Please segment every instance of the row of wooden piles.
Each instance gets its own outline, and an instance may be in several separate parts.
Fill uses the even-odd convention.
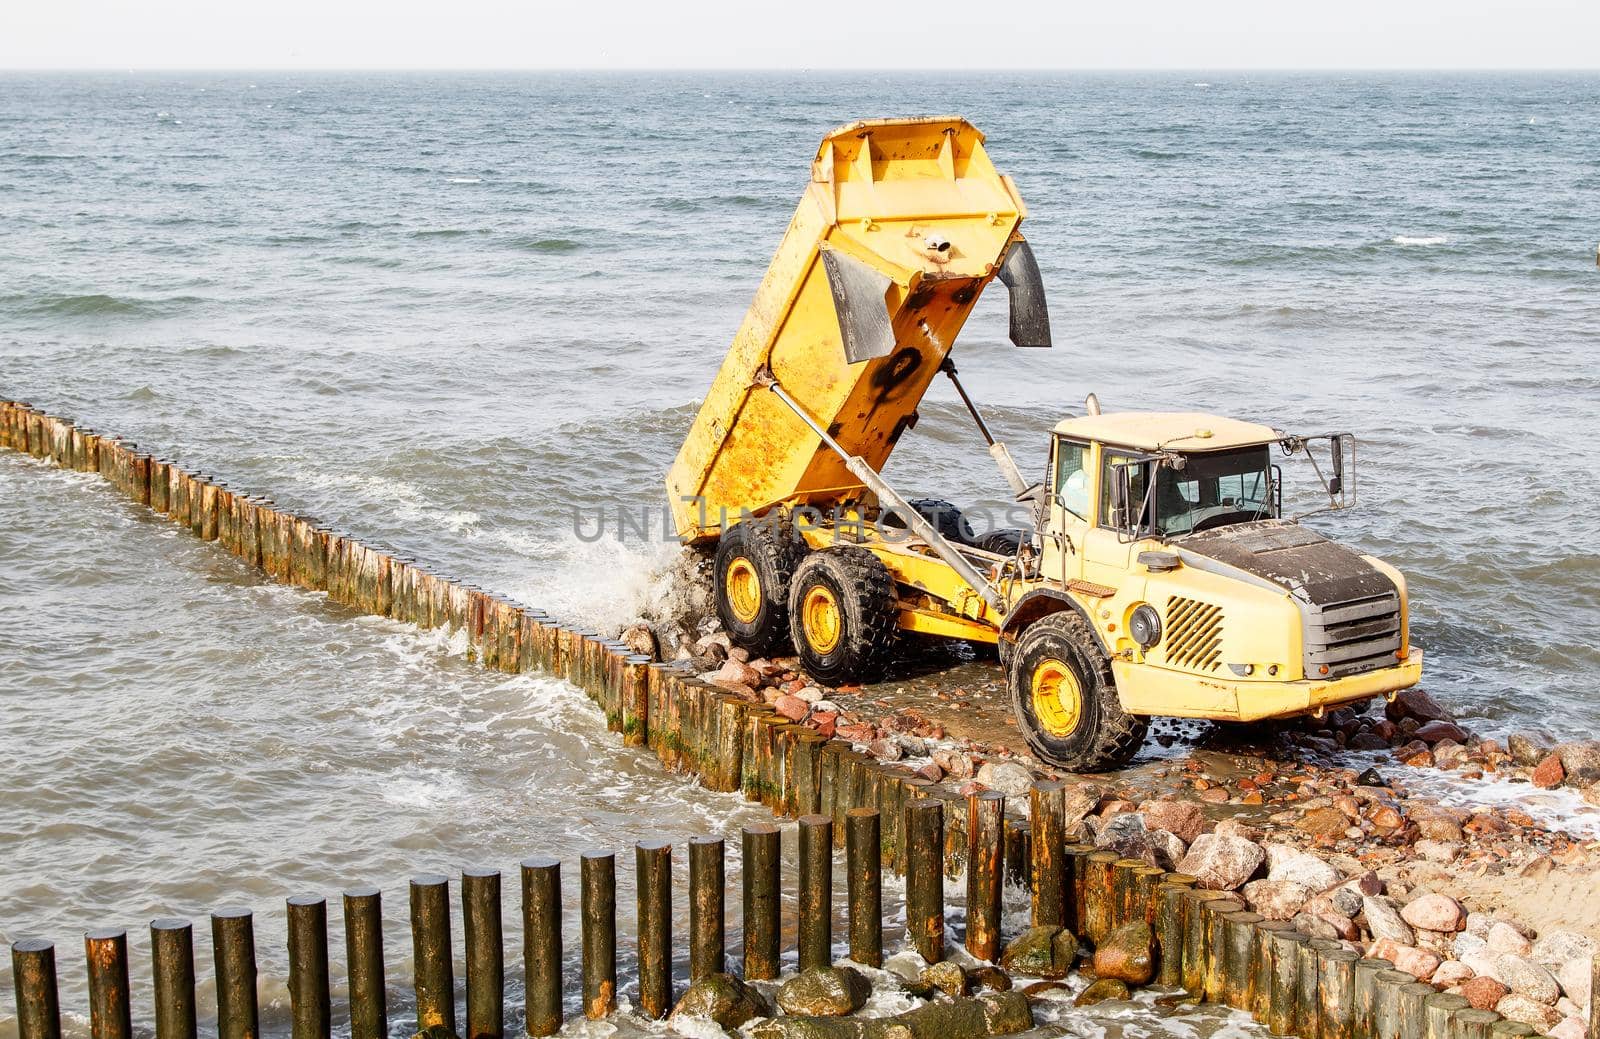
[[[318,592],[357,610],[428,628],[465,629],[472,652],[487,667],[506,672],[538,671],[562,677],[591,696],[626,745],[649,749],[668,770],[694,774],[708,790],[737,793],[799,823],[798,954],[802,968],[831,958],[833,852],[846,849],[849,954],[862,963],[881,963],[881,877],[889,872],[906,877],[908,943],[931,962],[945,955],[945,878],[966,875],[965,945],[980,960],[1000,957],[1003,879],[1028,888],[1033,925],[1065,927],[1094,946],[1120,924],[1143,918],[1153,929],[1159,983],[1250,1012],[1275,1034],[1321,1039],[1483,1039],[1532,1033],[1376,961],[1247,911],[1236,897],[1198,890],[1193,879],[1066,839],[1064,784],[1035,783],[1026,819],[993,790],[964,797],[697,679],[683,663],[654,662],[614,640],[435,572],[412,558],[378,548],[120,440],[13,401],[0,401],[0,444],[68,469],[99,473],[120,491],[284,583]],[[522,868],[528,1034],[547,1035],[560,1024],[559,917],[559,863],[533,859]],[[464,874],[468,1038],[489,1039],[500,1030],[499,874]],[[640,881],[640,1007],[652,1016],[670,1008],[670,845],[655,841],[636,849]],[[412,883],[418,1027],[454,1026],[445,881],[437,876]],[[583,1012],[602,1017],[615,1006],[614,865],[609,853],[582,858]],[[778,830],[755,827],[745,830],[743,965],[749,978],[776,977]],[[328,1029],[325,908],[313,897],[288,905],[296,1039],[319,1039]],[[721,842],[691,842],[691,978],[722,963]],[[156,923],[156,1015],[160,1039],[188,1039],[193,1033],[192,973],[160,959],[187,943]],[[375,1039],[383,1034],[381,950],[350,938],[349,961],[354,1039]],[[91,997],[101,1019],[127,1022],[125,939],[89,932]],[[242,946],[227,939],[239,912],[214,917],[221,1039],[253,1039],[226,995],[245,986]],[[43,1018],[45,942],[14,946],[25,1039],[55,1039]],[[345,895],[347,935],[375,934],[378,894],[370,891]],[[162,1030],[163,1006],[188,1007],[174,1012],[183,1026]],[[492,885],[494,914],[472,908]],[[125,1032],[108,1025],[94,1039],[125,1039]],[[166,998],[160,991],[175,976],[180,991]]]

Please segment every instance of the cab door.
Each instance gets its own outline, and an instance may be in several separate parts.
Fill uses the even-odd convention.
[[[1117,527],[1112,511],[1110,487],[1114,467],[1138,460],[1141,456],[1114,448],[1095,445],[1093,525],[1085,534],[1081,575],[1084,580],[1118,589],[1123,588],[1130,570],[1130,561],[1134,546]],[[1144,469],[1134,469],[1135,479],[1131,491],[1132,507],[1137,514],[1144,499],[1149,468],[1147,463]]]
[[[1090,444],[1057,436],[1053,441],[1050,471],[1048,534],[1044,539],[1041,571],[1044,577],[1062,582],[1082,576],[1083,550],[1093,515],[1093,450]]]

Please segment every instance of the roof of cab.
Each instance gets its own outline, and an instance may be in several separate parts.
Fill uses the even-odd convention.
[[[1282,434],[1268,426],[1198,412],[1119,412],[1068,418],[1055,425],[1056,434],[1145,451],[1164,449],[1194,452],[1216,451],[1277,441]]]

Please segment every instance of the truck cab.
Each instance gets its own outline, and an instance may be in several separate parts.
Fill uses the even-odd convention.
[[[1297,438],[1265,426],[1207,414],[1128,412],[1070,418],[1054,427],[1038,542],[1040,588],[1020,598],[1001,628],[1013,666],[1013,697],[1025,732],[1040,753],[1054,760],[1069,755],[1068,740],[1085,722],[1101,657],[1116,699],[1101,706],[1118,716],[1175,716],[1247,721],[1313,712],[1407,687],[1420,678],[1421,652],[1409,645],[1407,589],[1403,574],[1380,560],[1337,543],[1283,515],[1283,459],[1301,457],[1321,484],[1329,510],[1354,503],[1353,439],[1344,434]],[[1054,588],[1070,601],[1073,648],[1058,645],[1051,664],[1017,659]],[[1073,671],[1071,682],[1050,671]],[[1030,672],[1047,670],[1040,682]]]

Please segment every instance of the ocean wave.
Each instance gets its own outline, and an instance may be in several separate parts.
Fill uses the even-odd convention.
[[[1429,236],[1417,236],[1397,235],[1390,239],[1391,243],[1402,247],[1439,245],[1448,243],[1449,238],[1443,235]]]
[[[448,183],[464,185],[478,184],[482,183],[482,179],[477,177],[450,177]]]
[[[550,253],[563,253],[576,251],[583,248],[583,244],[575,240],[563,238],[541,238],[529,236],[512,239],[510,245],[514,248],[537,252]]]
[[[96,293],[92,294],[47,296],[38,298],[26,309],[36,314],[69,317],[153,317],[167,315],[188,305],[205,302],[204,298],[192,296],[177,296],[148,300],[141,300]]]

